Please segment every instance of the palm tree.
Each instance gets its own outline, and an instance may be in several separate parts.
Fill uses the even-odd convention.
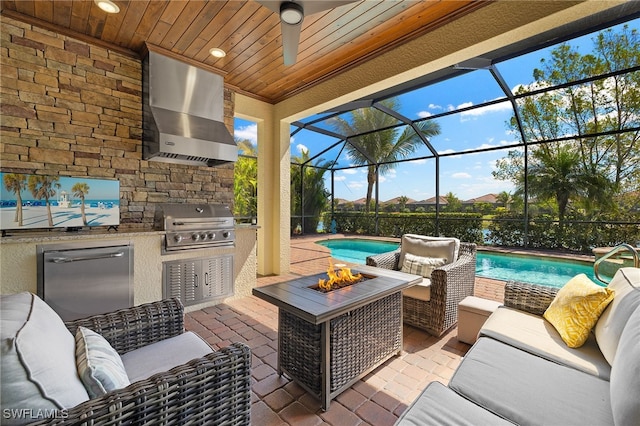
[[[302,150],[300,156],[291,158],[292,163],[298,164],[301,166],[292,166],[291,171],[291,175],[292,195],[291,199],[292,215],[299,211],[304,218],[304,228],[306,232],[315,231],[321,214],[327,206],[329,194],[324,185],[324,174],[332,164],[321,158],[317,159],[313,164],[310,164],[310,156],[308,150]],[[300,194],[301,180],[304,193],[304,201]]]
[[[496,196],[496,200],[503,205],[506,210],[509,210],[509,205],[511,201],[511,195],[506,191],[502,191]]]
[[[26,176],[21,174],[4,174],[4,182],[5,188],[9,191],[14,193],[16,197],[16,210],[14,218],[14,222],[18,222],[18,226],[23,226],[23,214],[21,192],[22,190],[26,189]]]
[[[248,140],[238,140],[237,145],[243,156],[239,157],[235,165],[234,172],[234,214],[237,216],[248,216],[255,217],[257,214],[257,161],[255,157],[257,157],[257,147]]]
[[[49,228],[54,226],[52,217],[51,208],[49,201],[50,198],[56,196],[56,189],[60,188],[59,178],[55,176],[29,175],[28,182],[28,187],[35,199],[45,199],[47,209]]]
[[[361,135],[348,140],[346,147],[347,152],[355,166],[367,166],[367,180],[368,184],[365,208],[368,210],[371,203],[373,187],[377,180],[376,175],[376,165],[379,165],[379,171],[382,175],[395,168],[398,160],[405,159],[422,145],[423,141],[413,128],[407,125],[398,136],[399,128],[394,128],[375,132],[371,130],[386,128],[397,124],[397,119],[374,107],[351,111],[349,120],[339,117],[331,118],[332,124],[339,133],[346,135]],[[415,123],[423,137],[429,138],[440,134],[439,124],[430,120]],[[378,103],[386,108],[398,111],[400,102],[395,98],[390,98]]]
[[[87,183],[81,182],[77,182],[79,183],[74,184],[72,188],[73,196],[80,198],[81,202],[81,213],[82,217],[83,225],[87,226],[87,222],[85,212],[85,197],[89,192],[89,187]]]

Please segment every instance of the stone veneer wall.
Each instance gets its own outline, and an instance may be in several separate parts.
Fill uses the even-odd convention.
[[[119,179],[121,223],[142,228],[151,228],[156,203],[164,202],[221,203],[233,205],[234,164],[208,168],[142,160],[142,88],[140,59],[37,27],[33,25],[1,16],[0,72],[1,76],[0,127],[0,171],[8,172]],[[224,99],[225,124],[233,132],[234,96],[232,91],[225,89]]]

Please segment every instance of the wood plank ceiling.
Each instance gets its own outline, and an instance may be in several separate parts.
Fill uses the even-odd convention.
[[[468,13],[486,5],[486,1],[469,0],[387,1],[360,1],[305,17],[301,34],[297,62],[290,67],[283,64],[279,16],[255,1],[151,0],[115,0],[121,11],[117,14],[106,14],[91,0],[1,0],[2,15],[43,26],[48,29],[120,50],[137,57],[145,53],[145,43],[168,51],[186,61],[195,62],[219,71],[225,75],[225,83],[239,92],[272,103],[277,103],[309,87]],[[211,47],[219,47],[227,52],[226,57],[218,59],[208,54]]]

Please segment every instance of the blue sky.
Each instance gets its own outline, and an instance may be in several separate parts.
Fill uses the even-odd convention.
[[[66,191],[70,200],[75,199],[71,190],[74,184],[79,182],[86,183],[89,187],[89,192],[85,198],[87,201],[94,200],[119,200],[119,180],[113,180],[98,179],[83,177],[67,177],[59,176],[60,189],[56,192]],[[13,200],[17,197],[6,189],[3,183],[0,189],[0,199],[5,200]],[[32,200],[33,196],[29,190],[25,189],[21,192],[22,200]],[[57,200],[58,196],[57,194],[52,200]],[[0,173],[1,177],[6,173]]]
[[[511,106],[507,101],[489,107],[442,117],[437,120],[441,128],[440,135],[433,137],[430,142],[439,153],[449,153],[487,147],[506,147],[504,149],[482,153],[447,156],[440,159],[440,195],[451,192],[463,200],[503,191],[514,192],[511,182],[495,180],[492,175],[497,160],[506,156],[509,148],[518,143],[518,139],[506,125],[513,114]],[[488,70],[477,70],[456,78],[400,96],[400,112],[411,119],[415,119],[462,108],[505,97]],[[418,201],[435,196],[435,160],[429,159],[400,164],[395,169],[380,178],[380,200],[384,201],[400,196],[405,196]],[[540,59],[549,57],[549,48],[495,65],[512,90],[521,84],[527,85],[533,82],[533,69],[540,66]],[[354,200],[367,196],[366,168],[335,171],[335,198]],[[308,149],[312,157],[333,144],[338,140],[303,129],[291,139],[291,156],[299,156],[301,149]],[[256,142],[256,129],[254,123],[235,118],[235,136]],[[592,34],[570,42],[572,46],[578,46],[582,52],[592,47]],[[326,160],[332,160],[338,156],[338,147],[321,155]],[[338,166],[351,165],[344,152],[338,159]],[[426,147],[416,152],[416,158],[428,154]],[[639,19],[627,23],[632,28],[639,28]],[[330,182],[327,178],[327,188],[330,189]]]

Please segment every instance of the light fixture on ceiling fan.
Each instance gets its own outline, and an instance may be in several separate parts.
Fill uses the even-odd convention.
[[[288,66],[294,64],[296,60],[300,38],[301,27],[305,16],[311,15],[322,11],[332,9],[358,0],[329,0],[325,1],[311,0],[286,1],[258,0],[258,2],[273,12],[279,14],[281,26],[284,65]]]

